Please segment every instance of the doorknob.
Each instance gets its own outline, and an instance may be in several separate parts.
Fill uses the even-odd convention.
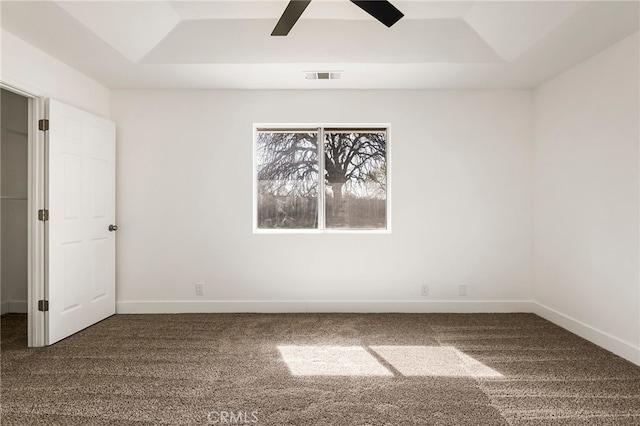
[[[118,227],[117,225],[109,225],[109,228],[108,228],[110,232],[112,232],[117,231]]]

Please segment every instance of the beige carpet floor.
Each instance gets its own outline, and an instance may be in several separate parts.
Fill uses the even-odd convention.
[[[2,425],[188,425],[233,424],[316,426],[337,425],[487,425],[640,425],[640,368],[532,314],[228,314],[116,315],[48,348],[30,349],[26,347],[26,315],[9,314],[1,317],[1,383]]]

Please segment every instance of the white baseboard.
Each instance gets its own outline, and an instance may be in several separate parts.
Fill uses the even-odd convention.
[[[116,313],[120,314],[163,313],[235,313],[243,312],[258,313],[377,313],[387,312],[408,313],[495,313],[532,312],[532,301],[408,301],[404,300],[392,301],[356,301],[338,300],[316,301],[269,301],[247,300],[221,300],[219,301],[122,301],[116,303]]]
[[[221,300],[217,301],[122,301],[116,303],[116,313],[121,314],[197,313],[357,313],[486,313],[511,313],[516,312],[533,313],[640,366],[640,348],[536,302],[524,300],[508,301],[460,301],[456,300],[426,301],[399,300],[395,301],[348,301],[344,300],[312,301],[300,301]]]
[[[10,313],[28,313],[28,304],[26,300],[20,300],[18,301],[5,301],[0,304],[0,310],[1,314]]]
[[[532,302],[532,312],[545,319],[587,340],[637,365],[640,365],[640,348],[573,318],[537,302]]]
[[[470,301],[449,300],[437,301],[415,301],[411,300],[381,301],[374,300],[364,301],[335,300],[319,301],[306,301],[220,300],[218,301],[122,301],[116,303],[116,313],[121,314],[195,313],[348,313],[510,313],[533,313],[623,358],[640,366],[640,348],[539,303],[527,300],[505,301],[498,300]]]

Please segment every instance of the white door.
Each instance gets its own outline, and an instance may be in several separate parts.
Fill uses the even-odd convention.
[[[115,123],[54,100],[48,100],[49,129],[47,133],[48,141],[48,161],[47,206],[49,217],[46,227],[46,292],[49,310],[46,314],[47,344],[52,344],[81,330],[115,313],[115,232],[110,231],[110,225],[115,225]]]

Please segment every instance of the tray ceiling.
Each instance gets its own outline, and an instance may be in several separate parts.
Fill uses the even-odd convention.
[[[392,1],[406,16],[391,28],[384,27],[347,0],[313,0],[288,37],[271,37],[270,33],[289,1],[47,1],[1,1],[2,28],[111,88],[275,88],[288,89],[311,88],[354,89],[469,88],[531,88],[582,61],[638,30],[640,10],[636,1]],[[304,71],[344,71],[341,80],[306,81]]]

